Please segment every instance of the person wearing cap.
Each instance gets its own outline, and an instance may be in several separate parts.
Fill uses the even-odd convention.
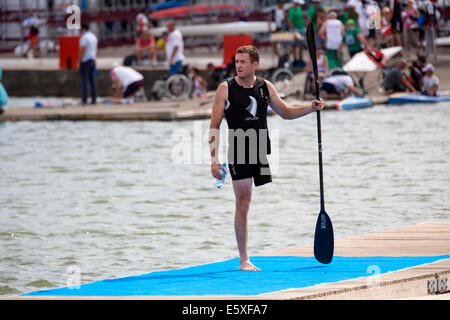
[[[348,48],[350,56],[352,57],[357,53],[363,50],[363,47],[366,48],[368,47],[366,40],[362,35],[359,30],[356,26],[355,21],[352,19],[348,19],[346,23],[346,27],[344,36],[342,41]]]
[[[114,99],[112,100],[120,103],[121,99],[127,98],[134,97],[139,90],[144,87],[144,79],[143,75],[138,72],[130,67],[122,66],[117,63],[116,62],[110,72],[110,75],[112,83],[111,90],[111,94]]]
[[[351,76],[343,74],[336,75],[330,76],[324,79],[320,90],[326,93],[326,99],[335,99],[339,100],[347,97],[351,95],[359,96],[363,94],[356,86]]]
[[[298,33],[304,38],[301,40],[296,37],[293,43],[293,56],[294,62],[297,61],[303,60],[303,46],[306,47],[304,37],[305,39],[304,23],[303,12],[301,7],[304,3],[304,0],[294,0],[293,2],[294,6],[289,10],[288,15],[288,23],[289,29],[293,34]],[[297,47],[298,49],[298,55],[297,52]]]
[[[428,62],[422,70],[425,74],[423,78],[422,79],[422,92],[427,95],[432,96],[438,96],[440,95],[439,86],[439,81],[438,77],[434,74],[434,68],[432,64]]]

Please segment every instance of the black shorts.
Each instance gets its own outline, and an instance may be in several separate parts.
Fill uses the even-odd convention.
[[[253,178],[254,184],[256,187],[272,182],[272,178],[270,168],[268,163],[266,164],[259,163],[255,164],[236,164],[228,163],[229,170],[232,180],[240,180],[248,178]]]
[[[131,95],[135,93],[141,87],[144,85],[144,80],[140,80],[134,82],[129,85],[128,85],[123,94],[123,97],[126,98]]]

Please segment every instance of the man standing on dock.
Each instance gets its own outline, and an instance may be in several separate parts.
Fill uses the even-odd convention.
[[[165,48],[166,52],[166,56],[168,60],[169,66],[169,70],[170,74],[176,74],[181,71],[183,62],[185,58],[183,53],[184,49],[184,45],[182,33],[176,28],[175,21],[171,20],[167,22],[166,27],[168,31],[168,36]]]
[[[89,30],[89,26],[84,23],[81,26],[81,30],[82,36],[80,40],[79,59],[79,67],[81,79],[82,87],[82,104],[85,105],[87,104],[88,91],[88,84],[90,87],[90,91],[92,99],[92,104],[96,104],[97,92],[97,86],[95,77],[96,63],[96,57],[98,44],[98,40],[96,36]]]
[[[322,109],[324,104],[323,100],[314,100],[310,106],[295,107],[289,106],[282,100],[273,84],[262,78],[254,76],[259,63],[259,54],[255,46],[244,46],[237,49],[235,59],[237,76],[228,81],[221,83],[217,90],[212,110],[209,139],[211,154],[211,173],[214,178],[221,179],[221,164],[218,159],[219,141],[219,129],[224,114],[229,128],[229,139],[228,160],[229,168],[233,182],[236,208],[234,222],[235,232],[240,258],[240,270],[249,271],[260,270],[250,262],[247,250],[248,230],[248,219],[252,190],[252,182],[257,187],[272,181],[267,155],[270,154],[270,142],[267,124],[267,109],[268,105],[284,119],[295,119]]]

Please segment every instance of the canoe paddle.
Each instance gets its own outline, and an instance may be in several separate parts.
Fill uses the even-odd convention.
[[[314,240],[314,256],[320,263],[327,264],[332,261],[334,250],[334,239],[332,223],[328,215],[325,210],[323,179],[322,150],[320,110],[316,111],[317,115],[318,146],[319,164],[320,192],[320,204],[321,206],[319,215],[316,224]],[[314,32],[312,23],[308,23],[306,33],[309,52],[311,58],[315,82],[315,87],[316,99],[319,100],[319,86],[318,71],[316,55],[316,49]]]

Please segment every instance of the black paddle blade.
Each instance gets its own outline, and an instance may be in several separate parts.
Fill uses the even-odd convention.
[[[316,99],[319,100],[319,86],[318,73],[318,69],[316,55],[316,47],[315,40],[314,31],[312,23],[309,23],[307,26],[306,34],[309,53],[311,58],[313,71],[315,82]]]
[[[334,236],[333,227],[330,219],[326,212],[323,209],[319,214],[316,225],[314,241],[314,255],[316,259],[320,262],[324,264],[329,264],[332,260],[334,252]]]

